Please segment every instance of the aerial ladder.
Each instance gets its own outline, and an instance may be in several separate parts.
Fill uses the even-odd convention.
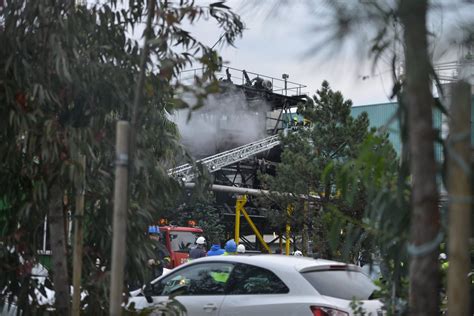
[[[225,167],[248,158],[257,154],[271,149],[281,143],[278,135],[273,135],[251,143],[232,149],[207,157],[197,161],[196,164],[201,164],[206,167],[212,173],[217,171]],[[182,182],[187,183],[192,181],[196,175],[195,172],[195,168],[190,164],[188,163],[168,170],[168,175],[181,180]]]
[[[209,172],[213,173],[225,167],[233,164],[265,151],[269,150],[280,144],[280,140],[278,135],[273,135],[257,141],[229,150],[213,155],[197,161],[196,164],[201,164],[208,168]],[[247,194],[255,193],[262,194],[263,190],[247,189],[241,192],[238,190],[244,188],[233,188],[225,186],[213,185],[214,189],[219,191],[218,187],[222,187],[234,193],[240,193],[236,206],[236,213],[235,234],[234,238],[238,243],[240,232],[240,215],[243,214],[256,236],[264,247],[267,252],[270,252],[270,249],[250,217],[245,210],[244,206],[247,200]],[[196,177],[194,166],[188,163],[168,170],[168,175],[179,179],[184,182],[186,187],[193,187],[195,184],[190,182]]]
[[[215,172],[223,168],[262,152],[269,150],[280,144],[280,139],[278,135],[273,135],[257,141],[226,151],[196,161],[197,165],[199,163],[208,168],[211,173]],[[261,195],[270,194],[270,191],[248,188],[235,187],[213,184],[211,190],[216,191],[234,193],[238,194],[236,205],[236,213],[234,239],[238,242],[240,233],[240,215],[242,214],[249,224],[256,236],[267,252],[270,252],[270,249],[250,217],[244,207],[247,201],[247,195]],[[168,170],[168,175],[181,180],[186,188],[192,188],[196,185],[191,181],[196,177],[194,165],[190,164],[185,164]],[[288,223],[286,226],[286,242],[285,249],[286,255],[289,255],[290,247],[290,227]],[[302,195],[301,198],[307,200],[318,200],[319,196],[308,196]],[[287,211],[291,214],[291,205]],[[281,194],[288,194],[286,193],[278,193]]]
[[[207,168],[211,173],[216,172],[221,169],[260,153],[271,149],[280,144],[280,139],[278,135],[273,135],[257,141],[229,150],[202,159],[196,161],[196,164],[201,164]],[[238,194],[236,205],[235,230],[234,235],[234,240],[238,241],[240,233],[240,215],[242,214],[247,221],[254,232],[256,237],[260,242],[266,251],[270,253],[270,248],[246,211],[244,207],[247,201],[247,195],[257,195],[255,196],[270,194],[270,191],[257,189],[227,186],[223,185],[213,184],[211,190]],[[186,188],[192,188],[196,185],[192,181],[196,175],[194,165],[188,163],[168,170],[168,175],[178,179],[183,182]],[[287,256],[290,252],[290,226],[287,222],[285,238],[286,240],[285,250]],[[319,200],[319,196],[307,195],[299,195],[304,200]],[[290,205],[287,210],[289,215],[293,212]],[[290,193],[284,193],[272,192],[285,195]]]

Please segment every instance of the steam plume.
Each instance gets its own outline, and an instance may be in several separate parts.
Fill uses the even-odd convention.
[[[249,102],[241,90],[235,88],[229,89],[225,92],[208,96],[203,107],[197,110],[192,112],[191,119],[187,121],[189,110],[185,110],[177,111],[171,118],[178,126],[183,144],[189,151],[194,158],[198,159],[264,138],[266,135],[265,125],[266,121],[266,112],[270,109],[265,101],[260,99]],[[185,96],[186,101],[191,104],[193,103],[191,98]]]

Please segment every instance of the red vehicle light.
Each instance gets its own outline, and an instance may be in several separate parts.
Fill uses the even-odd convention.
[[[316,306],[310,306],[310,308],[313,314],[313,316],[348,316],[348,313],[335,309],[326,307]]]
[[[168,220],[164,218],[160,218],[158,223],[159,223],[160,226],[166,225],[168,224]]]

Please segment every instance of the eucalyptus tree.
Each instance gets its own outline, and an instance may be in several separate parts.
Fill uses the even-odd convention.
[[[395,120],[399,123],[402,148],[397,170],[386,174],[359,173],[363,169],[370,171],[372,163],[389,166],[393,165],[376,153],[348,162],[347,168],[340,174],[342,183],[348,178],[348,172],[354,171],[354,179],[365,176],[360,182],[377,180],[375,187],[380,189],[367,194],[367,205],[361,226],[368,228],[365,223],[377,228],[371,231],[379,243],[393,278],[387,282],[394,286],[387,292],[393,302],[400,302],[408,298],[410,308],[403,311],[416,315],[439,314],[439,262],[437,261],[440,245],[443,240],[445,218],[440,214],[436,181],[442,177],[434,157],[434,143],[441,140],[440,131],[433,128],[433,109],[437,108],[446,113],[444,106],[432,94],[430,88],[434,82],[442,92],[433,61],[433,56],[441,35],[433,26],[446,27],[449,13],[451,21],[459,18],[447,32],[452,40],[445,51],[459,53],[461,47],[472,47],[474,30],[472,19],[462,17],[462,13],[472,12],[473,4],[470,0],[448,1],[373,0],[359,1],[328,1],[309,0],[300,2],[306,5],[308,14],[316,16],[310,20],[312,31],[322,39],[305,52],[309,59],[325,50],[333,54],[347,43],[352,47],[357,43],[356,50],[362,63],[368,57],[375,71],[382,61],[389,61],[393,82],[391,97],[398,100],[398,111],[391,121]],[[285,5],[294,5],[289,1],[281,1],[279,10],[268,10],[273,12],[282,12]],[[361,238],[350,238],[348,248],[361,242]],[[364,145],[367,153],[373,151],[375,144],[371,142]],[[409,296],[404,290],[405,277],[409,286]],[[392,305],[391,313],[401,312]],[[354,164],[360,164],[360,168],[353,168]],[[472,59],[472,52],[466,56]]]
[[[31,277],[31,267],[37,260],[38,233],[46,215],[49,223],[52,264],[51,268],[56,298],[55,302],[57,313],[67,314],[69,309],[69,248],[67,217],[73,204],[73,192],[82,172],[86,173],[85,241],[83,287],[89,293],[85,301],[88,312],[104,313],[107,307],[107,279],[110,266],[112,196],[115,122],[120,119],[131,119],[135,84],[141,71],[145,72],[143,97],[136,110],[136,143],[132,168],[135,177],[131,179],[127,247],[127,280],[143,280],[143,264],[151,251],[144,233],[147,227],[176,192],[179,185],[168,178],[166,169],[180,153],[176,126],[168,120],[168,114],[178,107],[189,106],[175,95],[177,90],[186,90],[197,95],[197,107],[204,96],[217,89],[214,74],[220,62],[217,52],[195,39],[188,29],[199,20],[216,20],[225,43],[232,43],[244,28],[240,18],[220,1],[202,7],[191,1],[170,2],[158,1],[151,17],[145,62],[141,64],[140,41],[130,35],[140,29],[145,20],[147,10],[146,1],[108,2],[75,6],[72,1],[41,1],[6,1],[0,7],[0,143],[0,198],[5,206],[1,213],[0,282],[3,295],[16,300],[26,313],[32,306],[28,302],[38,285]],[[197,62],[204,67],[193,88],[183,86],[177,79],[181,70]],[[82,171],[77,158],[79,154],[87,155],[87,167]]]
[[[369,206],[366,221],[378,228],[378,239],[386,241],[379,245],[392,269],[394,287],[390,289],[392,302],[408,297],[408,313],[415,315],[439,315],[439,249],[444,235],[439,207],[439,199],[437,179],[444,174],[437,174],[438,168],[434,153],[434,144],[441,139],[440,132],[433,127],[433,112],[436,107],[446,114],[445,108],[433,95],[431,89],[433,81],[444,94],[432,60],[434,48],[439,40],[439,34],[433,30],[428,17],[434,12],[445,13],[461,5],[463,10],[472,11],[472,2],[466,1],[450,2],[397,0],[393,1],[327,2],[334,18],[328,28],[336,42],[350,38],[359,39],[361,51],[368,52],[374,66],[383,58],[391,60],[393,79],[392,97],[398,99],[398,111],[395,118],[399,121],[402,146],[401,159],[396,175],[398,179],[395,183],[392,177],[387,175],[380,177],[385,183],[379,192],[372,195],[369,205],[378,204],[378,210]],[[459,20],[459,29],[464,33],[457,44],[472,45],[472,21],[463,22]],[[408,277],[409,288],[409,296],[401,290],[402,277]],[[408,276],[406,274],[406,258],[409,264]],[[391,312],[396,313],[401,311],[394,308]],[[374,162],[381,161],[376,156]]]
[[[427,19],[430,10],[438,8],[435,3],[427,0],[419,1],[400,0],[395,2],[385,1],[366,1],[352,4],[339,2],[329,3],[337,22],[333,24],[334,39],[339,40],[364,33],[366,37],[362,44],[371,43],[366,49],[373,61],[375,66],[382,56],[391,58],[394,83],[392,97],[398,97],[399,109],[397,115],[401,133],[402,151],[397,189],[380,206],[378,217],[370,217],[373,224],[379,226],[385,224],[381,220],[388,210],[398,209],[398,215],[384,217],[392,224],[401,225],[397,239],[383,245],[385,250],[392,249],[391,245],[396,245],[398,249],[391,253],[390,259],[399,260],[392,255],[399,254],[399,258],[409,258],[409,312],[414,315],[435,315],[439,313],[439,265],[438,261],[439,247],[443,234],[440,222],[438,191],[436,176],[437,167],[434,154],[434,143],[439,137],[433,127],[433,110],[436,106],[445,111],[441,104],[435,101],[430,88],[433,81],[439,84],[433,65],[430,52],[434,37],[430,38]],[[409,221],[403,220],[408,205],[410,206]],[[404,296],[396,290],[392,290],[392,298]],[[373,202],[379,201],[383,195],[384,190],[378,194]],[[407,270],[395,268],[395,274]],[[398,71],[403,62],[403,72]],[[396,230],[389,230],[388,235],[392,234]],[[404,201],[408,200],[412,201],[407,205]]]

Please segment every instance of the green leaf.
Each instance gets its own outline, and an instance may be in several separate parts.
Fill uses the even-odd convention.
[[[225,1],[218,1],[220,2],[215,2],[210,4],[210,7],[213,8],[221,8],[230,10],[230,7],[229,7],[225,5],[224,6]]]

